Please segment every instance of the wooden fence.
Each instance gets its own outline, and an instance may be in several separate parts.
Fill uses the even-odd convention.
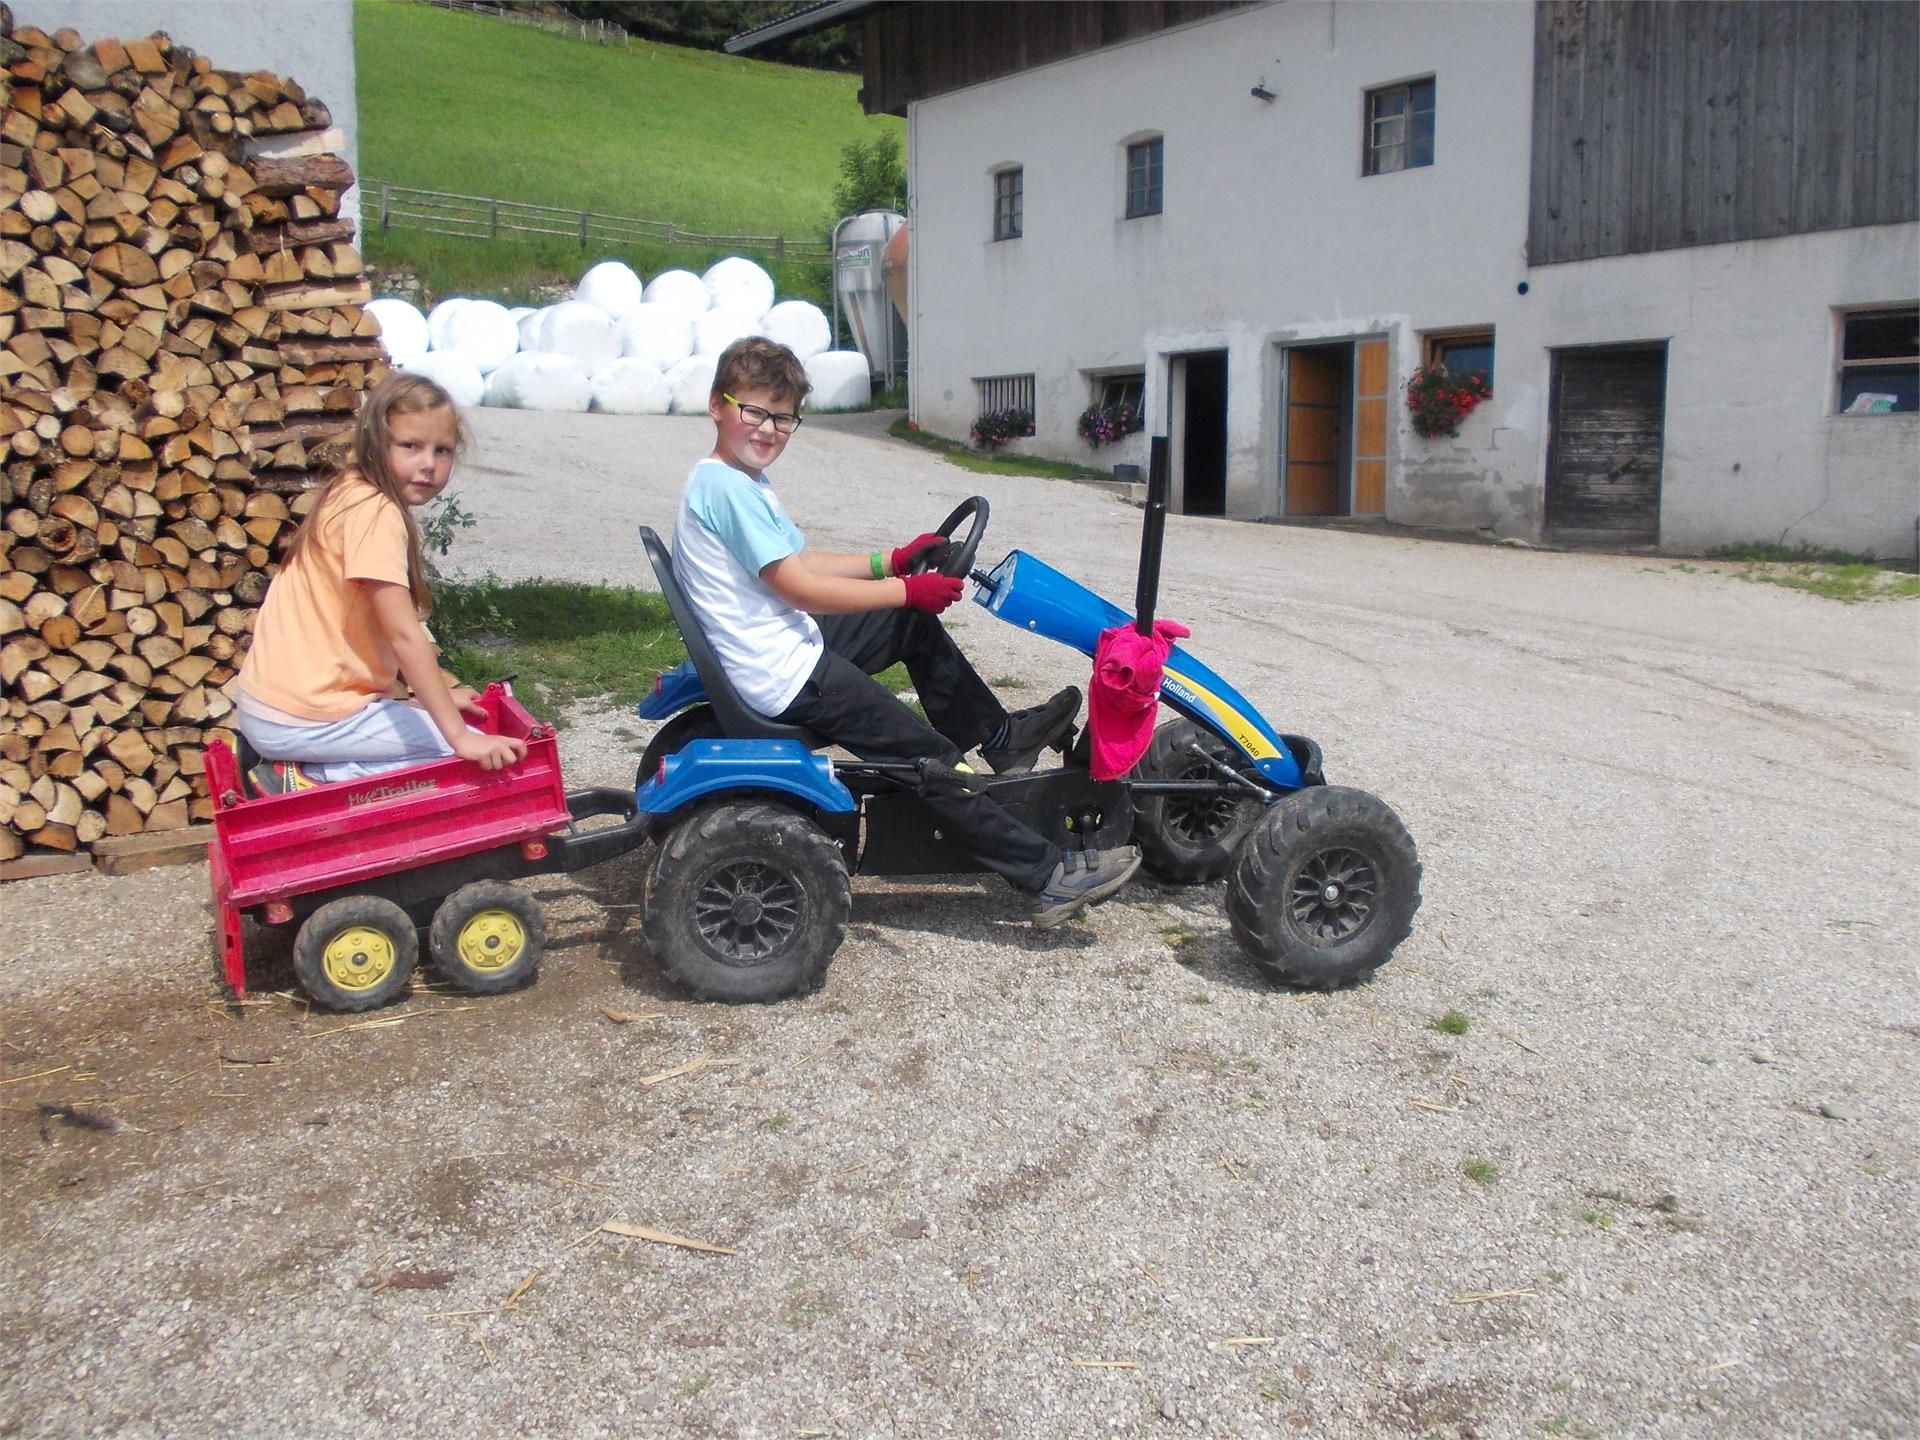
[[[503,5],[481,3],[477,0],[425,0],[433,7],[474,14],[540,28],[555,33],[601,44],[629,45],[631,37],[621,26],[604,21],[560,20],[550,16],[529,14]]]
[[[488,241],[510,240],[525,235],[566,237],[576,241],[580,249],[639,244],[747,251],[803,265],[828,267],[832,255],[825,242],[791,240],[783,236],[725,235],[694,231],[676,223],[401,186],[373,178],[362,178],[362,219],[381,231],[415,231]]]

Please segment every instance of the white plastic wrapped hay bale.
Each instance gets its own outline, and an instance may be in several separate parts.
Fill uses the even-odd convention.
[[[590,373],[619,355],[619,344],[614,323],[608,315],[596,307],[580,301],[562,301],[547,310],[539,325],[537,348],[542,352],[567,356],[585,373]]]
[[[541,350],[541,328],[550,307],[526,308],[515,316],[519,334],[519,350],[531,352]]]
[[[712,308],[750,311],[757,320],[773,306],[776,287],[767,272],[756,263],[743,257],[731,256],[718,261],[704,273],[702,282],[710,297]]]
[[[619,320],[617,331],[622,356],[648,361],[663,373],[693,352],[693,322],[686,312],[672,306],[644,302]]]
[[[443,325],[443,338],[435,349],[458,352],[469,358],[483,374],[491,372],[519,349],[520,334],[518,325],[504,306],[489,300],[470,300],[451,314]]]
[[[470,407],[486,404],[486,382],[473,357],[456,349],[423,352],[398,367],[410,373],[420,375],[439,384],[459,407]]]
[[[640,277],[631,267],[617,260],[607,260],[594,265],[582,277],[575,288],[574,299],[593,305],[616,321],[642,303],[643,285]]]
[[[761,333],[791,350],[803,362],[827,350],[830,343],[830,325],[824,312],[808,301],[790,300],[773,305],[761,320]]]
[[[737,340],[760,333],[759,317],[747,310],[726,307],[711,309],[693,321],[694,355],[717,356]]]
[[[806,359],[804,366],[813,387],[806,401],[806,409],[820,411],[855,409],[869,405],[872,399],[871,377],[866,356],[856,351],[826,351]]]
[[[593,398],[587,371],[566,355],[536,352],[521,352],[507,359],[486,381],[486,403],[491,406],[555,412],[587,411]]]
[[[706,286],[700,277],[684,269],[663,271],[645,286],[643,294],[644,303],[670,306],[683,312],[691,319],[709,308],[711,299]]]
[[[471,302],[467,297],[453,297],[437,303],[426,316],[431,349],[447,349],[446,328],[454,315]]]
[[[647,360],[627,356],[610,361],[590,376],[591,408],[595,411],[618,414],[665,414],[669,412],[672,396],[667,380],[660,369]]]
[[[671,393],[671,414],[706,414],[718,360],[713,356],[693,355],[682,361],[667,372],[665,378]]]
[[[430,347],[430,337],[426,317],[407,300],[391,297],[382,297],[370,301],[363,309],[374,317],[380,326],[380,337],[393,363],[405,369],[410,361],[427,352]]]

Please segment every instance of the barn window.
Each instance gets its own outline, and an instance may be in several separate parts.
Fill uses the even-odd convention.
[[[1137,218],[1161,213],[1163,198],[1163,137],[1156,136],[1127,146],[1127,173],[1126,218]]]
[[[1435,80],[1431,78],[1393,84],[1367,91],[1366,100],[1367,129],[1363,174],[1376,175],[1434,164]]]
[[[1019,238],[1023,233],[1023,169],[1018,166],[994,172],[994,200],[993,239],[997,241]]]
[[[1840,316],[1839,411],[1844,414],[1910,413],[1920,409],[1920,307],[1907,307],[1846,312]]]
[[[1490,329],[1431,332],[1426,337],[1427,363],[1442,366],[1452,375],[1463,379],[1470,374],[1480,374],[1491,390],[1494,377],[1494,332]]]

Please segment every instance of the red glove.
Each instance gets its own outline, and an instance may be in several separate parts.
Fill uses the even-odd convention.
[[[929,550],[947,543],[947,537],[935,532],[925,532],[906,544],[891,551],[889,563],[889,574],[896,577],[904,577],[910,573],[913,563]]]
[[[950,577],[931,572],[901,577],[906,590],[905,608],[937,615],[961,598],[964,583],[959,577]]]

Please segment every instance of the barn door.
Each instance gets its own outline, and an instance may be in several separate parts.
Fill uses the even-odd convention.
[[[1345,352],[1331,347],[1300,348],[1287,350],[1287,417],[1284,459],[1284,514],[1291,516],[1325,516],[1339,513],[1339,485],[1342,451],[1342,429],[1346,384]]]
[[[1387,342],[1384,338],[1355,342],[1354,434],[1352,464],[1352,515],[1384,516],[1386,496],[1386,454],[1388,370]]]
[[[1552,542],[1572,545],[1647,546],[1658,544],[1664,430],[1665,346],[1637,348],[1561,350],[1553,355],[1547,490],[1547,533]]]

